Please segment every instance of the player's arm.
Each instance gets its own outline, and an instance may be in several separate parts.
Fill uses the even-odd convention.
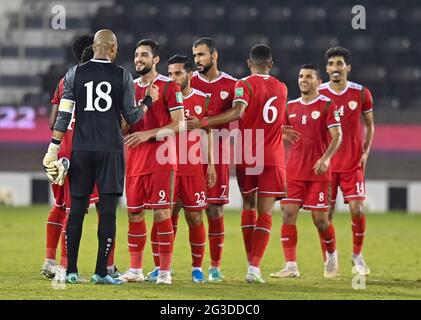
[[[125,137],[125,144],[129,147],[134,147],[141,143],[145,142],[151,139],[161,140],[169,136],[173,136],[177,133],[184,131],[185,124],[184,123],[184,108],[181,106],[180,108],[172,111],[170,111],[171,121],[168,125],[162,127],[151,129],[151,130],[135,132]]]
[[[49,121],[49,125],[52,132],[54,129],[55,122],[58,114],[58,110],[60,101],[60,97],[61,95],[60,91],[61,79],[57,85],[55,90],[54,95],[51,102],[52,104],[52,108],[50,114]]]
[[[135,102],[135,96],[133,84],[133,79],[131,74],[126,70],[124,70],[123,79],[123,101],[121,113],[124,121],[131,125],[137,122],[142,119],[147,109],[151,107],[153,101],[157,99],[156,86],[153,88],[148,88],[148,93],[150,92],[151,95],[146,95],[142,102],[142,104],[138,107]]]
[[[370,113],[365,113],[363,116],[365,124],[366,130],[362,156],[361,157],[361,165],[363,169],[364,170],[365,170],[366,164],[370,151],[373,138],[375,129],[374,126],[374,121],[373,112],[368,112]]]
[[[61,142],[63,137],[66,132],[71,121],[73,112],[75,105],[75,98],[73,93],[74,83],[77,68],[77,64],[67,72],[64,81],[64,88],[63,95],[60,101],[57,118],[55,122],[51,140],[47,152],[44,157],[43,162],[44,167],[47,172],[47,175],[51,182],[55,181],[58,174],[58,169],[56,165]]]
[[[337,126],[333,126],[328,129],[332,139],[328,147],[328,148],[324,154],[315,164],[313,168],[314,172],[318,175],[324,174],[327,170],[330,164],[330,161],[333,156],[337,151],[342,142],[342,131],[340,125],[335,125]]]
[[[207,138],[208,144],[208,156],[207,177],[207,183],[209,188],[210,188],[214,187],[217,180],[217,175],[215,167],[214,155],[213,150],[214,143],[213,142],[213,136],[212,131],[210,127],[206,128],[208,140]]]
[[[228,123],[234,121],[241,119],[247,106],[245,102],[241,101],[234,101],[232,108],[218,115],[202,119],[199,121],[192,117],[188,118],[190,119],[187,123],[187,129],[190,130],[197,128],[213,127]]]
[[[54,129],[54,127],[58,113],[59,104],[53,104],[52,106],[50,115],[49,120],[49,125],[51,130],[53,131]]]
[[[374,125],[374,116],[372,111],[373,109],[373,100],[370,91],[366,88],[364,88],[363,116],[366,129],[364,142],[363,151],[360,162],[363,169],[365,172],[366,163],[368,159],[375,130]]]

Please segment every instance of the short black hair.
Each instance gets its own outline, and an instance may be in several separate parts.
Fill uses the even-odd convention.
[[[321,79],[321,71],[319,67],[317,65],[313,64],[305,64],[300,67],[300,71],[302,69],[307,69],[314,70],[318,79]]]
[[[175,54],[177,55],[174,55],[170,58],[168,60],[168,65],[180,63],[182,63],[185,70],[188,73],[193,71],[193,65],[189,58],[187,56],[181,55]]]
[[[351,54],[350,50],[346,49],[347,48],[336,46],[338,47],[332,47],[327,50],[325,54],[325,61],[327,65],[328,61],[331,57],[338,56],[343,57],[344,60],[347,65],[350,65],[351,63]]]
[[[213,39],[209,37],[201,37],[194,42],[193,45],[194,48],[198,47],[200,45],[206,45],[209,49],[211,54],[218,50],[217,49],[216,45]]]
[[[272,61],[272,52],[271,48],[267,45],[263,44],[257,44],[251,48],[249,56],[250,60],[255,64],[261,66],[268,66]]]
[[[151,49],[153,56],[154,57],[160,56],[160,44],[157,42],[151,39],[143,39],[136,43],[136,49],[140,46],[149,46]]]
[[[81,59],[81,62],[84,63],[94,58],[94,53],[92,45],[90,46],[86,47],[83,52]]]
[[[83,35],[76,38],[73,43],[73,51],[74,55],[79,62],[81,61],[83,52],[85,48],[93,44],[93,41],[94,39],[92,35],[86,35],[88,34],[84,35]]]

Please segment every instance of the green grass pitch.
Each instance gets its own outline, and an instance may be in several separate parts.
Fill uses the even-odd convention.
[[[238,300],[261,299],[421,299],[421,215],[410,215],[402,213],[392,213],[384,215],[369,214],[367,218],[367,228],[364,254],[372,273],[366,280],[366,289],[356,290],[352,288],[351,255],[352,243],[351,239],[350,220],[348,214],[337,214],[335,221],[341,276],[336,279],[324,279],[321,252],[317,233],[307,212],[301,212],[298,221],[298,260],[301,277],[296,279],[270,279],[269,273],[278,270],[283,263],[283,256],[280,245],[279,234],[281,220],[279,208],[274,214],[272,236],[261,266],[265,284],[248,284],[244,281],[246,262],[240,227],[240,211],[227,211],[225,217],[225,242],[222,265],[225,281],[221,283],[194,284],[191,282],[190,249],[188,242],[188,231],[183,215],[180,219],[173,260],[173,284],[169,286],[159,286],[149,283],[126,284],[121,286],[97,286],[89,284],[69,285],[63,290],[52,289],[51,282],[40,275],[39,270],[44,258],[45,234],[45,222],[49,208],[43,205],[25,208],[0,208],[0,299],[159,299],[164,300],[179,299],[184,300],[203,299],[207,300],[230,299]],[[85,220],[79,260],[79,271],[88,278],[94,270],[97,246],[96,236],[97,216],[92,208]],[[122,272],[128,267],[129,259],[127,247],[127,219],[125,210],[119,209],[117,223],[116,263]],[[154,267],[148,240],[145,253],[144,266],[145,273]],[[209,251],[206,247],[206,256],[203,267],[206,272],[209,264]],[[152,213],[147,213],[148,231],[152,220]]]

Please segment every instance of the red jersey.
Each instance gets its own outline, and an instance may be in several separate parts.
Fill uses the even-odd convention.
[[[326,151],[329,145],[330,135],[328,129],[337,126],[341,126],[337,105],[324,95],[319,95],[317,98],[307,104],[303,102],[301,98],[294,100],[288,102],[286,113],[286,125],[291,125],[294,129],[300,133],[300,138],[296,143],[292,144],[287,162],[287,176],[288,180],[308,181],[331,181],[331,165],[324,175],[315,175],[313,168],[314,164],[321,158]]]
[[[341,123],[343,135],[343,141],[339,149],[332,159],[332,172],[351,172],[360,167],[360,161],[362,153],[362,139],[361,114],[372,112],[373,108],[373,102],[371,92],[366,88],[358,84],[348,81],[347,86],[342,92],[337,93],[331,89],[328,82],[322,84],[319,88],[320,93],[330,98],[338,107],[339,114],[341,118]]]
[[[213,116],[217,115],[231,108],[234,95],[234,88],[237,80],[231,76],[223,72],[221,72],[220,76],[214,80],[210,81],[203,78],[197,70],[193,75],[191,82],[191,86],[196,89],[204,93],[210,97],[210,102],[208,110],[208,115]],[[219,126],[219,128],[227,128],[230,126],[227,124],[225,125]]]
[[[152,139],[137,146],[126,149],[126,159],[127,163],[126,174],[129,177],[144,175],[156,172],[176,170],[177,166],[176,150],[175,139],[166,139],[160,142]],[[153,82],[153,83],[159,87],[159,99],[153,103],[142,119],[132,126],[131,132],[140,131],[145,131],[166,126],[171,122],[171,112],[176,110],[183,109],[183,97],[179,87],[176,83],[171,81],[169,78],[162,75],[158,75]],[[137,104],[141,103],[146,94],[147,85],[143,86],[141,83],[141,78],[134,80],[135,90],[135,97]],[[160,148],[165,143],[168,147]]]
[[[256,164],[247,163],[247,153],[253,157],[264,156],[264,166],[285,166],[284,154],[284,147],[282,139],[282,126],[285,116],[285,108],[287,100],[287,89],[286,85],[270,75],[266,75],[254,74],[238,81],[235,87],[235,96],[234,101],[241,101],[247,106],[243,115],[239,122],[239,126],[242,136],[242,166],[255,166]],[[247,135],[252,134],[251,145],[249,144]],[[264,138],[258,138],[259,131],[264,134]]]
[[[177,151],[178,161],[177,176],[203,176],[203,164],[207,159],[200,158],[207,153],[201,153],[199,149],[197,151],[194,155],[194,160],[198,159],[199,163],[192,163],[189,158],[190,152],[194,152],[192,148],[196,148],[200,141],[200,137],[197,133],[203,132],[200,129],[187,132],[187,131],[181,133],[177,138]],[[199,119],[201,119],[207,116],[207,110],[209,101],[209,97],[205,94],[193,88],[192,91],[189,95],[184,97],[184,111],[186,116],[193,116]],[[195,138],[192,142],[188,138],[192,139]],[[180,150],[180,145],[183,146]]]
[[[71,154],[72,150],[72,143],[75,123],[74,112],[72,115],[72,119],[69,125],[68,129],[64,135],[62,141],[60,148],[59,157],[65,157],[70,159]],[[62,78],[58,84],[55,91],[54,95],[51,101],[52,106],[53,105],[59,105],[64,89],[64,78]]]

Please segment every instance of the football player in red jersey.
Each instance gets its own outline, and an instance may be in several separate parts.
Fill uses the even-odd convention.
[[[331,159],[340,146],[342,133],[340,120],[336,105],[330,99],[319,94],[318,87],[321,81],[319,69],[314,65],[305,65],[300,68],[298,82],[301,93],[301,98],[288,102],[286,109],[286,125],[291,126],[300,133],[300,139],[292,145],[287,162],[287,184],[288,196],[282,200],[283,223],[281,231],[281,240],[286,263],[285,268],[278,272],[270,274],[274,277],[298,277],[299,273],[297,265],[296,253],[297,235],[296,222],[300,208],[311,211],[314,224],[318,230],[320,237],[326,245],[326,260],[324,273],[325,277],[335,277],[338,272],[337,254],[333,234],[333,229],[328,218],[331,175]]]
[[[177,201],[172,213],[172,219],[175,233],[180,209],[183,206],[186,220],[189,226],[189,235],[192,257],[192,282],[204,282],[204,275],[201,267],[204,256],[206,238],[206,234],[202,219],[202,211],[207,208],[207,204],[206,187],[213,187],[216,181],[216,175],[215,166],[212,161],[212,137],[208,129],[207,139],[208,143],[201,144],[201,146],[209,148],[203,152],[208,154],[209,160],[203,159],[203,154],[192,154],[196,144],[201,142],[200,139],[202,130],[180,133],[177,142],[178,167],[175,188],[175,199]],[[193,72],[193,66],[189,59],[185,56],[175,55],[168,60],[168,76],[181,87],[184,100],[184,111],[186,116],[191,116],[201,119],[207,116],[209,97],[198,90],[191,87],[191,80]],[[203,174],[205,162],[207,165],[207,180]]]
[[[194,60],[198,70],[193,75],[191,86],[210,96],[210,102],[208,110],[208,116],[214,116],[231,108],[234,94],[234,88],[236,79],[218,69],[218,52],[214,41],[210,38],[204,37],[195,41],[192,48]],[[229,146],[225,137],[215,141],[219,146],[218,150],[214,150],[219,154],[215,157],[216,165],[217,180],[215,186],[207,189],[208,203],[207,215],[209,227],[208,233],[211,259],[211,263],[208,280],[216,282],[221,281],[223,277],[220,269],[224,239],[223,205],[229,202],[229,163],[224,163],[223,159],[229,158],[229,150],[222,146]],[[216,129],[228,128],[228,125],[222,125]]]
[[[328,97],[337,104],[342,125],[343,135],[343,142],[337,153],[332,159],[332,204],[329,217],[332,221],[338,188],[342,191],[345,203],[349,204],[352,222],[353,246],[352,262],[360,275],[368,275],[370,271],[363,258],[362,251],[364,237],[366,226],[366,219],[364,213],[364,201],[366,197],[366,192],[364,176],[366,164],[370,150],[374,133],[373,102],[371,92],[365,87],[348,80],[348,75],[351,70],[351,52],[343,47],[334,47],[327,50],[325,56],[326,68],[330,81],[322,84],[319,89],[320,93]],[[364,121],[365,130],[364,143],[363,140],[361,126],[361,116]],[[322,250],[325,250],[322,242]]]
[[[269,74],[273,64],[271,50],[268,46],[259,44],[251,48],[248,64],[252,75],[236,82],[233,107],[221,114],[199,121],[195,119],[188,122],[188,127],[203,126],[214,127],[231,121],[238,120],[242,143],[238,143],[237,155],[241,155],[242,161],[236,165],[237,179],[243,198],[242,227],[248,262],[246,281],[251,282],[263,283],[264,281],[261,276],[260,265],[270,236],[272,224],[272,213],[275,200],[285,197],[285,172],[282,130],[281,126],[284,121],[287,92],[287,86]],[[258,217],[255,211],[257,202]],[[253,160],[250,155],[256,156]],[[258,137],[259,133],[263,136]]]
[[[57,267],[55,258],[58,242],[61,236],[61,253],[60,266],[67,268],[67,252],[65,243],[67,216],[70,210],[70,192],[68,179],[66,178],[63,185],[53,184],[51,185],[53,192],[55,203],[47,218],[46,235],[46,258],[40,272],[48,278],[54,278]],[[73,44],[73,53],[81,64],[93,58],[93,53],[92,49],[93,37],[90,35],[82,35],[75,40]],[[62,78],[57,85],[54,95],[51,101],[52,105],[50,116],[50,126],[53,130],[57,116],[59,103],[63,93],[64,85],[64,78]],[[59,157],[71,158],[73,131],[75,122],[73,117],[71,124],[63,139],[59,153]],[[109,258],[107,268],[111,277],[119,277],[120,275],[114,264],[114,250],[111,251]],[[96,203],[97,205],[99,198],[96,188],[90,198],[90,204]]]
[[[123,274],[123,280],[137,282],[144,281],[142,268],[143,254],[146,238],[145,209],[153,209],[157,232],[157,239],[151,239],[153,245],[158,245],[159,259],[159,269],[156,284],[172,284],[170,269],[173,249],[174,235],[171,219],[171,212],[177,163],[175,139],[175,134],[184,128],[183,96],[178,85],[167,77],[157,73],[156,66],[160,60],[160,44],[147,38],[137,43],[134,60],[136,72],[141,76],[134,81],[136,102],[141,102],[146,97],[148,89],[158,90],[159,94],[158,99],[154,101],[142,119],[130,128],[131,132],[124,140],[127,146],[126,155],[126,191],[129,221],[128,242],[130,257],[130,269]]]

